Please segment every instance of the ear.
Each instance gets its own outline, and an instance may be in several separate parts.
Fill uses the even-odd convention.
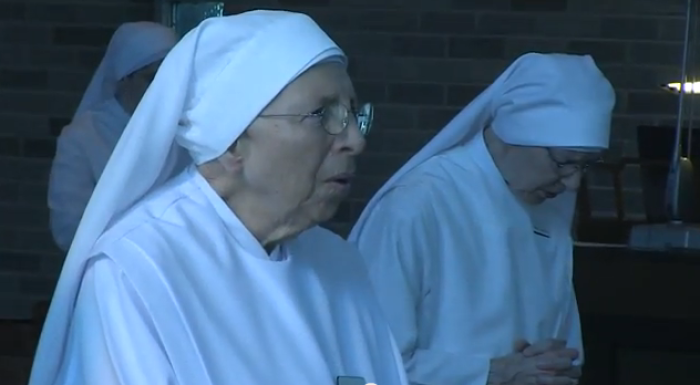
[[[224,172],[229,175],[237,175],[242,173],[244,164],[244,157],[238,152],[229,150],[217,159],[217,163],[221,166]]]
[[[243,156],[240,155],[240,148],[238,142],[236,142],[223,154],[217,158],[200,165],[198,167],[200,174],[206,179],[210,181],[225,179],[229,179],[233,176],[241,174],[243,169]]]

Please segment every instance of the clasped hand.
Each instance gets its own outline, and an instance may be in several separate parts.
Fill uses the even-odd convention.
[[[580,366],[573,365],[579,354],[577,350],[566,347],[566,341],[551,339],[531,344],[526,341],[516,341],[514,348],[514,353],[499,359],[500,385],[576,385],[581,374]]]

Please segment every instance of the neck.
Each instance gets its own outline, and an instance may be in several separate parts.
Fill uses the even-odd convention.
[[[270,253],[283,241],[296,235],[292,228],[281,218],[270,212],[269,206],[263,205],[253,196],[246,196],[241,194],[224,198],[222,197],[227,205],[236,215],[243,224],[260,243],[265,250]]]
[[[231,192],[237,190],[232,183],[221,178],[207,178],[206,173],[201,173],[215,191],[243,224],[259,242],[261,245],[269,254],[281,243],[285,240],[295,236],[300,232],[293,229],[297,228],[293,226],[282,216],[278,215],[273,206],[260,201],[260,199],[253,194],[242,192]]]

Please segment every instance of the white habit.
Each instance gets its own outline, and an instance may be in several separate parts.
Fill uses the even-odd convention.
[[[373,284],[390,323],[403,357],[410,383],[425,385],[486,385],[491,358],[512,354],[515,341],[522,338],[532,343],[551,338],[567,339],[568,345],[582,351],[579,318],[572,282],[572,243],[570,231],[576,193],[569,192],[535,207],[527,207],[516,200],[497,169],[485,145],[482,132],[490,124],[496,134],[508,144],[547,147],[607,148],[611,115],[615,100],[612,88],[589,56],[527,54],[518,59],[485,91],[468,106],[383,186],[368,205],[350,235],[365,257]]]
[[[336,385],[336,376],[356,376],[380,385],[406,385],[405,372],[389,327],[374,296],[359,252],[339,237],[317,226],[282,244],[270,256],[192,165],[144,198],[143,194],[157,183],[173,140],[188,149],[197,165],[219,157],[288,83],[317,63],[328,60],[346,61],[342,51],[308,16],[280,11],[254,11],[232,16],[208,19],[186,35],[165,59],[155,79],[129,123],[91,199],[65,263],[43,331],[29,385],[278,385],[291,384]],[[120,219],[114,217],[129,208]]]
[[[93,77],[70,124],[63,129],[57,140],[56,154],[52,166],[49,183],[48,204],[50,211],[51,231],[58,246],[63,250],[68,250],[86,206],[108,160],[129,120],[130,116],[116,100],[115,95],[118,82],[125,77],[142,68],[163,59],[176,42],[176,36],[173,30],[162,25],[151,22],[135,22],[121,25],[115,32],[109,44],[104,57]]]

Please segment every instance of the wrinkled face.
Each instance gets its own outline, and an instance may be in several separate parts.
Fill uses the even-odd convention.
[[[297,223],[309,226],[328,220],[334,215],[341,201],[347,197],[355,170],[355,158],[364,150],[365,142],[354,117],[348,120],[346,128],[337,134],[329,134],[329,126],[342,124],[329,113],[322,117],[325,111],[337,110],[334,106],[342,105],[352,112],[356,109],[355,91],[344,66],[338,63],[324,63],[310,69],[285,88],[278,96],[258,117],[239,140],[236,151],[242,157],[242,171],[246,187],[272,211]]]
[[[153,80],[162,61],[157,61],[132,73],[124,78],[119,83],[118,91],[125,100],[127,105],[128,112],[133,113],[133,112]]]
[[[583,175],[591,164],[597,162],[601,156],[601,151],[580,151],[563,148],[553,148],[510,146],[510,165],[508,175],[503,175],[512,191],[528,204],[538,204],[548,199],[553,198],[567,190],[577,190]]]

